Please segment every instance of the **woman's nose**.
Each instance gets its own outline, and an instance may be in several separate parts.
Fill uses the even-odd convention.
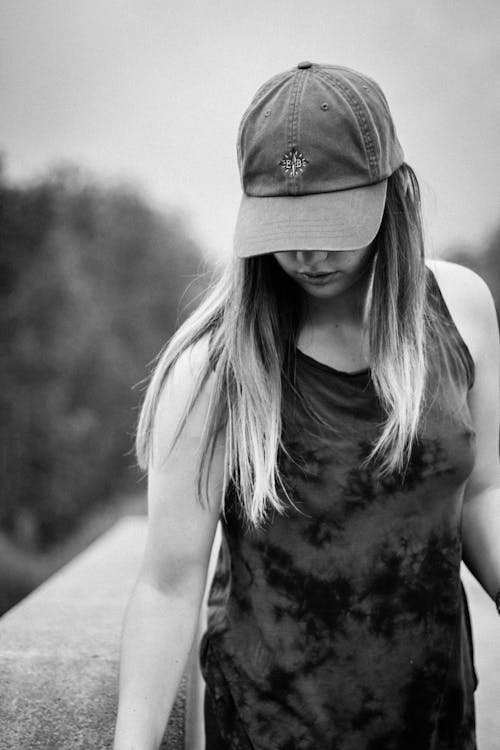
[[[328,255],[328,251],[320,251],[313,250],[309,251],[296,251],[296,255],[297,263],[301,266],[310,267],[325,261]]]

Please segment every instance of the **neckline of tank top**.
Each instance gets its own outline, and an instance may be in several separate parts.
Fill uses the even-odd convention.
[[[350,372],[337,369],[327,364],[315,359],[298,348],[296,347],[295,351],[299,359],[301,359],[317,369],[334,375],[348,379],[353,379],[360,378],[365,379],[371,377],[371,368],[366,368],[359,370]]]

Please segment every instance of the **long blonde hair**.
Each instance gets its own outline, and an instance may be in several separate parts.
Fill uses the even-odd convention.
[[[272,509],[282,513],[290,500],[278,464],[279,453],[286,450],[282,435],[282,394],[295,350],[295,344],[302,313],[300,292],[270,254],[242,259],[234,258],[208,292],[204,301],[178,329],[159,358],[144,399],[136,435],[136,451],[140,466],[146,470],[152,453],[153,422],[160,393],[172,367],[183,352],[205,337],[210,337],[210,357],[196,382],[184,420],[212,369],[215,377],[213,396],[201,444],[201,460],[198,473],[198,498],[203,502],[203,477],[207,474],[217,431],[222,427],[226,433],[225,475],[227,484],[232,483],[242,507],[244,518],[249,526],[260,526]],[[426,280],[418,182],[411,168],[404,163],[388,180],[387,198],[381,226],[375,241],[373,266],[367,302],[367,319],[372,381],[386,417],[366,462],[383,475],[405,470],[423,413],[427,375],[427,344],[429,337],[441,324],[426,304]]]

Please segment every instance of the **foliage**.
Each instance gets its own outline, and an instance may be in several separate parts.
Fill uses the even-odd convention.
[[[28,549],[44,549],[67,536],[87,512],[117,492],[130,489],[138,480],[131,451],[133,433],[141,391],[132,387],[147,376],[147,366],[176,327],[181,294],[191,284],[183,301],[200,292],[201,255],[178,219],[155,211],[135,190],[125,186],[105,187],[74,169],[55,170],[30,186],[12,186],[0,177],[0,297],[4,354],[0,366],[0,426],[3,449],[0,464],[0,530]]]

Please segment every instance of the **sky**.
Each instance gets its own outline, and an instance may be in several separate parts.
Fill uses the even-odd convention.
[[[0,11],[0,145],[8,178],[16,181],[35,177],[52,165],[70,161],[107,180],[133,182],[162,210],[177,210],[209,256],[229,255],[241,190],[236,159],[236,133],[241,116],[259,85],[273,75],[296,65],[301,60],[342,65],[362,71],[378,81],[387,96],[406,159],[416,171],[422,185],[428,254],[439,254],[456,242],[482,246],[500,219],[500,5],[497,0],[309,0],[197,0],[2,0]]]

